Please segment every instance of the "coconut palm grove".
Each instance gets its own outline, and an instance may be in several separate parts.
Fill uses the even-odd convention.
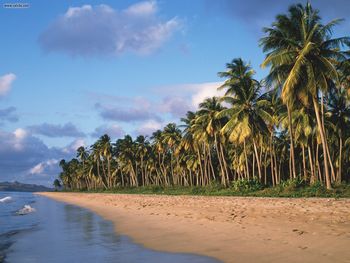
[[[123,138],[114,140],[104,133],[90,148],[82,147],[77,149],[76,158],[69,160],[61,160],[60,164],[62,171],[58,176],[66,190],[103,190],[144,187],[191,187],[202,188],[214,185],[226,190],[239,185],[266,187],[272,187],[293,182],[307,186],[315,185],[330,190],[338,185],[350,182],[350,37],[336,35],[337,25],[343,22],[340,18],[324,23],[317,10],[308,3],[291,5],[286,13],[277,15],[274,21],[270,26],[263,28],[264,34],[259,43],[266,56],[260,67],[270,69],[265,79],[255,79],[255,71],[250,65],[247,58],[234,58],[219,70],[218,75],[224,80],[224,84],[217,88],[224,92],[224,96],[208,98],[201,102],[196,112],[189,111],[178,123],[170,123],[150,136],[139,135],[135,139],[128,135]]]

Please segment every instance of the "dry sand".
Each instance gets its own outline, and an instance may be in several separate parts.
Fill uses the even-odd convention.
[[[214,257],[225,262],[270,262],[319,262],[350,262],[350,199],[304,199],[270,198],[217,197],[183,196],[136,195],[112,194],[56,193],[40,193],[47,197],[88,208],[109,220],[113,221],[118,232],[129,236],[136,242],[152,249],[175,252],[187,252]]]

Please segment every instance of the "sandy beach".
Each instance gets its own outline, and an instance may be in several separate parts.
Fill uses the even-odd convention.
[[[114,222],[116,231],[129,236],[136,242],[150,248],[163,251],[193,253],[213,257],[225,262],[328,262],[350,262],[350,199],[315,199],[261,198],[183,196],[136,195],[114,194],[57,193],[39,193],[43,195],[61,201],[88,208],[110,221]]]

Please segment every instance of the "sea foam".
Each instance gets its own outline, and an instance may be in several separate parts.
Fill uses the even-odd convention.
[[[25,215],[36,211],[35,208],[34,208],[29,205],[24,205],[24,207],[17,211],[16,214],[19,215]]]
[[[0,199],[0,203],[7,203],[12,201],[12,197],[8,196],[5,197]]]

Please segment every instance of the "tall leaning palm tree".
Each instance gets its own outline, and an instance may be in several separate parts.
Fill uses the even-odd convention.
[[[262,38],[260,43],[263,48],[264,52],[268,52],[265,60],[262,65],[263,67],[270,66],[271,70],[267,79],[276,83],[282,87],[281,97],[283,101],[288,107],[292,107],[296,100],[299,100],[305,104],[311,99],[314,108],[316,120],[322,143],[324,169],[327,189],[331,189],[331,183],[329,171],[329,165],[327,141],[319,105],[319,95],[326,94],[329,90],[329,81],[338,82],[338,75],[336,69],[336,64],[346,59],[346,53],[341,51],[341,45],[349,42],[349,37],[332,38],[332,28],[342,20],[336,19],[323,26],[318,10],[313,9],[309,2],[304,6],[300,4],[290,6],[288,14],[278,15],[272,27],[264,29],[266,36]]]

